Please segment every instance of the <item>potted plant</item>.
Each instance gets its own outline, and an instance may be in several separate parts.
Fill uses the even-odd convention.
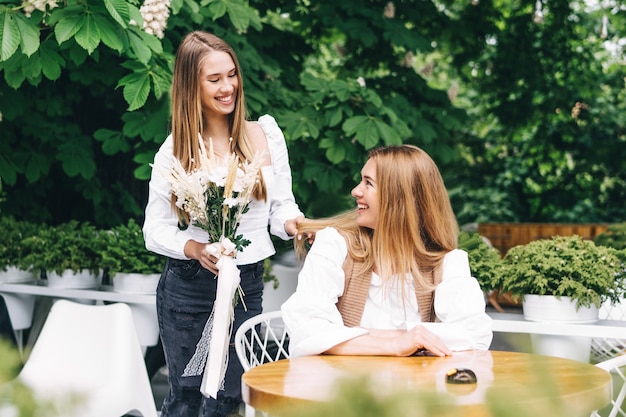
[[[505,291],[509,291],[514,297],[523,298],[525,314],[532,314],[527,311],[529,299],[535,296],[549,296],[570,304],[576,311],[587,310],[596,310],[604,300],[619,300],[624,292],[623,286],[624,272],[619,252],[612,248],[596,245],[592,240],[585,240],[576,234],[569,236],[555,236],[549,239],[536,240],[524,245],[516,246],[508,250],[504,258],[495,284]],[[546,299],[541,304],[541,316],[532,316],[533,319],[542,319],[547,311]]]
[[[591,240],[586,240],[577,235],[570,235],[537,240],[510,248],[505,255],[498,276],[499,287],[522,301],[522,310],[526,320],[572,323],[592,323],[598,320],[600,305],[606,300],[619,300],[624,292],[624,271],[619,252],[615,249],[597,245]],[[589,362],[591,347],[591,337],[568,337],[532,334],[531,343],[535,352]]]
[[[0,216],[0,230],[2,230],[2,239],[0,239],[0,282],[22,282],[34,280],[36,276],[29,270],[30,265],[24,261],[26,254],[26,250],[22,243],[24,239],[37,233],[39,226],[33,223],[25,221],[20,221],[11,216],[5,215]]]
[[[485,294],[488,303],[492,305],[498,312],[505,312],[501,305],[519,305],[511,297],[509,293],[502,292],[499,286],[499,269],[502,263],[502,259],[499,250],[490,245],[489,241],[477,232],[461,231],[458,238],[458,248],[466,251],[468,255],[472,276],[476,278]]]
[[[99,286],[102,278],[101,269],[102,259],[101,255],[105,242],[100,232],[90,223],[73,220],[56,226],[42,226],[37,230],[37,234],[26,238],[22,242],[27,254],[23,260],[23,265],[30,265],[31,269],[45,273],[48,285],[76,288],[93,288]]]
[[[133,218],[126,223],[112,228],[104,237],[106,244],[101,254],[102,258],[102,265],[106,270],[113,283],[113,290],[121,292],[154,293],[165,262],[164,257],[146,249],[141,228]]]
[[[605,231],[597,235],[593,240],[596,245],[611,247],[619,250],[618,255],[621,259],[623,265],[626,265],[626,222],[609,225]],[[605,338],[592,338],[591,356],[592,362],[599,362],[610,359],[619,355],[623,355],[626,351],[626,340]],[[612,300],[606,300],[601,306],[599,312],[599,318],[605,320],[626,320],[626,299],[623,298],[616,303]]]
[[[486,240],[477,232],[460,231],[458,239],[458,248],[466,251],[468,255],[472,276],[477,279],[482,289],[487,293],[497,289],[498,281],[498,269],[502,263],[501,259],[500,252],[496,249],[488,244]]]

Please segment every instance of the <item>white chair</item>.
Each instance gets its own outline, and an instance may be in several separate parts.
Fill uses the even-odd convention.
[[[245,371],[267,362],[272,362],[289,357],[288,348],[288,335],[282,319],[282,311],[273,311],[260,314],[245,321],[238,329],[235,335],[235,347],[238,358]],[[246,404],[245,409],[245,417],[255,417],[255,412],[254,408]]]
[[[592,339],[591,350],[591,359],[592,363],[598,363],[603,362],[615,357],[626,354],[626,340],[614,338],[603,338],[597,337]],[[602,320],[613,320],[626,321],[626,299],[614,305],[610,300],[606,300],[600,307],[598,316]]]
[[[621,355],[594,365],[609,372],[610,372],[613,380],[613,398],[611,402],[611,406],[601,410],[596,410],[592,412],[591,417],[614,417],[619,416],[626,417],[626,413],[622,408],[626,394],[626,355]]]
[[[71,403],[71,408],[61,415],[65,417],[83,416],[96,417],[119,417],[127,414],[158,417],[155,402],[130,308],[127,304],[119,303],[107,305],[87,305],[65,300],[58,300],[53,305],[18,379],[33,390],[35,396],[45,401],[52,401],[56,406],[65,407],[68,401],[78,398],[79,403]]]

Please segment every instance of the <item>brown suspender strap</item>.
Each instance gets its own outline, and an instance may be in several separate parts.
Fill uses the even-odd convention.
[[[361,320],[371,281],[371,271],[368,271],[363,268],[364,264],[361,262],[355,262],[349,255],[344,262],[343,267],[345,278],[344,292],[337,302],[337,307],[343,319],[345,325],[349,327],[355,327],[360,325]]]
[[[421,318],[422,322],[435,322],[436,318],[434,306],[434,290],[427,292],[420,292],[416,290],[416,295]],[[431,277],[432,281],[431,282],[435,287],[442,281],[442,277],[443,273],[442,262],[432,271]]]

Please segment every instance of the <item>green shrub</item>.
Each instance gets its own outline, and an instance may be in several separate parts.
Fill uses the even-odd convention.
[[[608,226],[607,230],[599,234],[595,237],[594,242],[597,245],[606,246],[621,250],[626,248],[626,222]]]
[[[128,273],[151,274],[161,273],[163,269],[166,258],[146,249],[141,227],[136,222],[134,219],[130,219],[126,225],[120,225],[113,228],[109,231],[102,234],[106,244],[102,252],[102,267],[107,269],[110,276],[112,276],[116,273]]]
[[[604,301],[609,299],[616,302],[624,295],[624,279],[623,254],[615,249],[598,245],[577,235],[570,236],[555,236],[550,239],[543,239],[510,248],[503,259],[496,284],[504,291],[511,292],[512,296],[520,297],[526,294],[564,296],[571,297],[579,307],[599,306]]]
[[[28,252],[24,246],[22,241],[28,237],[35,235],[41,226],[25,221],[19,221],[12,217],[13,216],[0,216],[0,229],[2,232],[2,237],[0,240],[0,270],[6,270],[6,266],[15,266],[27,270],[30,265],[25,265],[23,260]]]
[[[476,278],[484,292],[487,292],[493,289],[497,289],[498,281],[498,268],[500,268],[502,262],[500,252],[496,249],[490,246],[478,232],[472,232],[460,231],[458,241],[458,248],[466,251],[468,255],[472,276]]]
[[[22,265],[28,265],[30,269],[61,274],[68,269],[76,273],[86,269],[97,275],[102,267],[102,258],[101,254],[106,243],[101,234],[91,223],[72,221],[55,226],[40,226],[35,235],[25,238],[22,242],[27,253],[22,261]]]

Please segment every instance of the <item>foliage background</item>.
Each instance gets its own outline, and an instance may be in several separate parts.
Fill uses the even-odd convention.
[[[175,49],[186,32],[198,29],[214,32],[232,44],[242,65],[251,119],[268,112],[276,117],[288,141],[297,200],[309,217],[326,215],[351,206],[350,193],[368,149],[384,144],[413,143],[429,151],[442,170],[460,223],[494,221],[618,222],[624,219],[622,204],[626,200],[624,55],[619,43],[625,28],[623,1],[606,0],[596,5],[583,1],[468,0],[394,1],[173,0],[163,39],[142,31],[141,3],[135,0],[69,0],[26,17],[22,0],[0,0],[0,177],[5,195],[2,211],[13,216],[55,224],[74,219],[110,228],[133,218],[141,223],[147,195],[148,164],[168,133],[170,79]],[[604,46],[610,41],[619,46],[610,51]]]

